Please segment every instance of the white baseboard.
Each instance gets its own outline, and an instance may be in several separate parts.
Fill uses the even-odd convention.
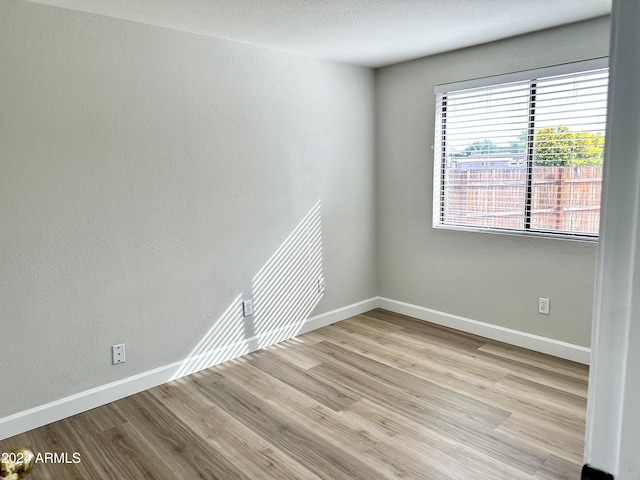
[[[576,345],[553,339],[494,325],[447,313],[379,296],[378,307],[384,309],[416,318],[422,320],[506,343],[588,365],[590,360],[590,348]]]
[[[393,312],[529,349],[586,364],[589,363],[590,349],[560,341],[482,322],[403,302],[381,297],[375,297],[312,317],[302,322],[252,337],[204,354],[200,354],[197,358],[189,358],[85,391],[12,415],[0,419],[0,441],[10,437],[100,406],[246,354],[267,346],[377,308],[383,308]]]
[[[378,307],[378,297],[363,301],[309,318],[302,322],[252,337],[218,349],[214,352],[206,352],[207,362],[203,363],[203,353],[196,358],[189,358],[85,391],[39,406],[0,419],[0,440],[22,433],[106,404],[232,359],[270,345],[365,312]]]
[[[333,310],[328,312],[308,319],[304,324],[299,332],[300,335],[317,329],[346,319],[366,312],[375,309],[379,307],[379,297],[374,297],[363,301],[352,304],[348,306]]]

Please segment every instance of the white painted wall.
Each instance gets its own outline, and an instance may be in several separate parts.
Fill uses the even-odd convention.
[[[608,55],[609,18],[593,20],[383,68],[376,73],[377,144],[379,275],[381,296],[415,305],[581,346],[590,346],[596,245],[569,241],[438,230],[431,228],[434,130],[434,85]],[[537,314],[537,302],[539,295],[551,298],[551,314],[547,316]]]
[[[617,480],[638,480],[640,476],[640,346],[640,98],[637,93],[640,82],[640,4],[635,0],[616,0],[614,4],[611,43],[611,71],[605,171],[604,176],[603,220],[601,224],[601,241],[599,245],[592,348],[594,364],[590,372],[585,462],[614,475]]]
[[[0,314],[1,361],[0,417],[184,359],[192,352],[212,326],[211,340],[216,346],[252,335],[258,327],[240,319],[240,296],[250,297],[253,279],[319,200],[326,293],[312,314],[318,315],[377,295],[374,157],[374,74],[369,70],[186,33],[15,0],[0,1]],[[110,345],[125,342],[128,361],[118,367],[110,366]]]

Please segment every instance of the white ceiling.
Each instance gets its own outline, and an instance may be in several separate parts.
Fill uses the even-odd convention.
[[[375,67],[487,42],[608,14],[611,9],[611,0],[28,0],[46,4],[238,41],[319,58]]]

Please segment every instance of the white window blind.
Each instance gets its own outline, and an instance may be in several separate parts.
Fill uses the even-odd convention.
[[[598,234],[607,95],[608,71],[605,58],[592,61],[436,87],[436,112],[433,225],[437,228],[484,230],[596,239]]]

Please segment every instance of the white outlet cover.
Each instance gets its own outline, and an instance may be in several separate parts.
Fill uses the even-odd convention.
[[[245,317],[253,315],[253,311],[252,300],[245,300],[247,301],[243,301],[243,316]]]
[[[126,362],[125,361],[125,344],[118,344],[112,346],[112,364],[114,365],[118,364]]]
[[[550,311],[550,302],[549,298],[541,297],[539,297],[539,307],[538,312],[541,314],[549,315]]]

